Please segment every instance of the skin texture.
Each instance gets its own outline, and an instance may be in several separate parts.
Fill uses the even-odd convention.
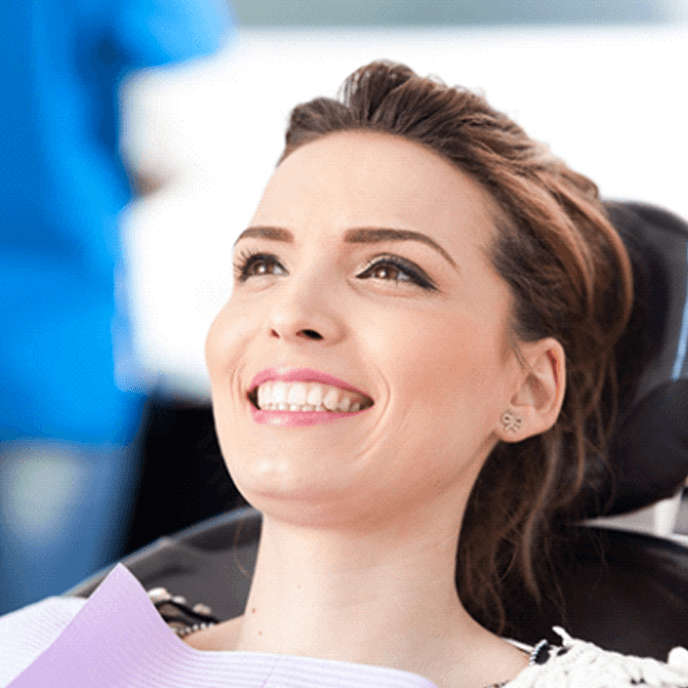
[[[230,474],[249,502],[264,512],[264,530],[246,616],[189,637],[189,643],[201,649],[239,649],[296,654],[395,667],[420,673],[441,686],[480,686],[514,677],[525,665],[524,655],[477,625],[465,612],[454,590],[453,573],[461,519],[469,493],[486,456],[498,440],[518,441],[553,424],[563,396],[563,351],[553,339],[520,346],[524,367],[514,351],[509,333],[510,294],[487,257],[497,211],[488,195],[466,175],[421,145],[379,133],[346,132],[331,135],[296,150],[276,169],[247,231],[237,242],[238,278],[232,297],[210,329],[206,352],[219,438]],[[288,427],[255,423],[248,397],[254,375],[271,366],[280,370],[305,367],[333,375],[369,396],[375,403],[367,411],[319,425]],[[525,418],[517,433],[505,431],[499,419],[507,407]],[[420,233],[422,238],[390,238],[381,228]]]

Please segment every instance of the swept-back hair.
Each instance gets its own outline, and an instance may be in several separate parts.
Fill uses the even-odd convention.
[[[361,130],[381,132],[413,141],[441,155],[487,189],[499,210],[495,215],[496,238],[488,250],[493,266],[510,287],[513,298],[511,332],[516,352],[519,344],[553,336],[565,349],[567,393],[558,420],[549,431],[518,443],[499,443],[488,457],[470,497],[459,542],[456,582],[463,604],[481,623],[499,633],[505,628],[503,597],[515,581],[537,602],[542,596],[550,559],[549,543],[563,518],[571,517],[586,481],[603,470],[616,407],[617,387],[614,347],[627,322],[632,304],[632,278],[629,260],[621,238],[607,218],[595,183],[570,169],[503,114],[493,109],[482,96],[462,87],[449,87],[435,79],[420,77],[404,65],[377,61],[356,71],[344,83],[339,100],[319,98],[296,107],[291,114],[282,160],[300,147],[330,133]]]

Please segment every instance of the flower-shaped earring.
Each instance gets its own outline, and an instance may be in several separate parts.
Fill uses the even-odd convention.
[[[515,433],[522,427],[523,423],[523,418],[519,415],[507,409],[502,415],[500,419],[505,431]]]

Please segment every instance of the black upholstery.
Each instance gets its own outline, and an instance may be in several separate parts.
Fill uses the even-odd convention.
[[[260,513],[246,506],[217,516],[172,536],[160,538],[150,545],[126,557],[121,561],[139,580],[146,589],[162,586],[174,594],[185,596],[191,604],[202,602],[210,606],[217,617],[224,620],[242,614],[250,585],[261,527]],[[108,572],[103,570],[65,594],[88,597]]]
[[[638,509],[675,494],[688,476],[688,287],[688,224],[673,214],[652,206],[630,203],[606,203],[610,218],[624,239],[633,267],[635,299],[630,323],[616,350],[620,376],[620,406],[617,427],[611,446],[610,459],[613,476],[605,475],[592,484],[584,499],[584,514],[589,517],[622,513]]]
[[[635,204],[608,204],[610,215],[629,248],[634,268],[636,299],[631,324],[617,351],[621,372],[621,405],[619,422],[612,449],[613,480],[592,485],[586,497],[587,516],[634,510],[673,494],[688,476],[688,251],[688,225],[665,211]],[[506,602],[510,634],[531,644],[546,636],[555,641],[550,628],[561,623],[573,635],[588,640],[608,649],[664,659],[673,645],[688,645],[688,549],[672,541],[651,536],[583,525],[572,527],[556,570],[566,614],[551,600],[539,608],[518,590]],[[242,614],[250,583],[261,522],[260,515],[249,508],[227,513],[171,537],[164,538],[122,560],[147,588],[163,586],[193,602],[208,603],[221,620]],[[102,572],[67,594],[89,595],[103,577]]]

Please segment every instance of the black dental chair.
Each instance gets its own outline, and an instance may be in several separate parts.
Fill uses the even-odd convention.
[[[582,513],[587,518],[631,512],[672,496],[682,487],[688,475],[688,225],[674,215],[654,207],[628,203],[608,203],[609,214],[625,240],[633,262],[636,293],[635,307],[628,331],[617,350],[622,369],[621,406],[612,452],[613,473],[592,484],[582,501]],[[537,607],[519,590],[507,601],[508,635],[533,644],[544,637],[557,641],[550,628],[561,624],[574,636],[620,652],[666,659],[667,652],[676,645],[688,645],[688,548],[672,540],[626,531],[582,524],[572,527],[566,558],[558,574],[566,611],[553,604]],[[174,594],[209,605],[220,620],[243,614],[261,526],[260,513],[245,507],[214,518],[169,537],[165,537],[122,560],[146,588],[163,586]],[[66,594],[88,596],[105,576],[103,571]]]

